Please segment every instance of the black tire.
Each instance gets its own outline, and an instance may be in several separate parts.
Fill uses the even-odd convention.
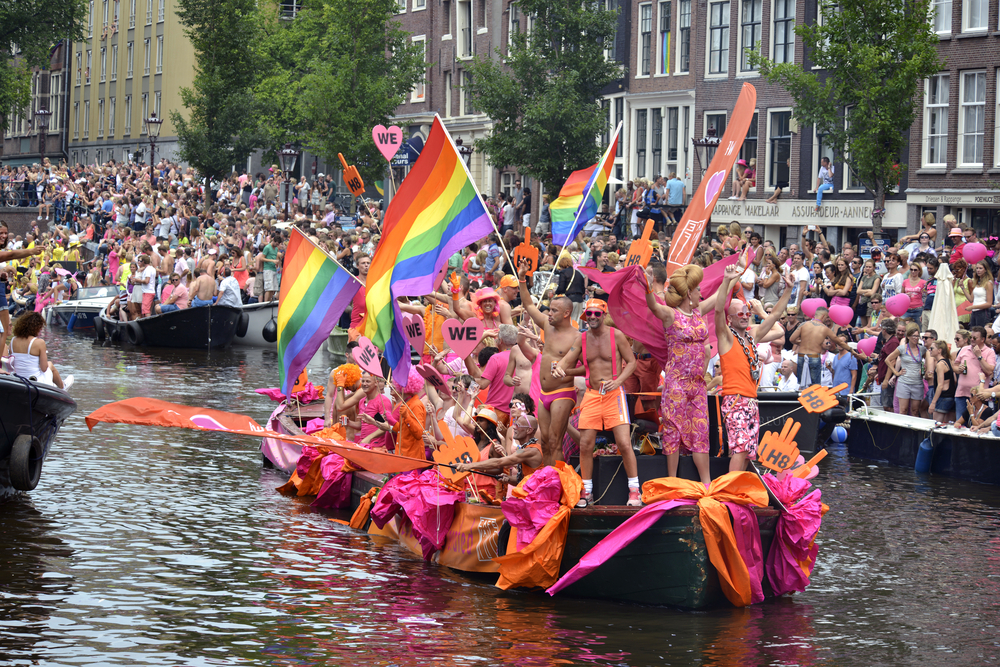
[[[144,341],[144,336],[141,328],[138,322],[134,321],[129,321],[126,326],[126,338],[129,343],[133,345],[141,345]]]
[[[16,489],[24,491],[31,491],[36,487],[40,478],[42,466],[42,447],[38,439],[28,433],[17,436],[13,444],[9,464],[9,475],[12,486]]]
[[[94,324],[96,336],[98,341],[104,341],[106,336],[105,331],[103,319],[98,315],[94,320]]]
[[[236,332],[236,336],[242,338],[246,336],[248,329],[250,319],[247,313],[244,312],[240,314],[237,326]]]

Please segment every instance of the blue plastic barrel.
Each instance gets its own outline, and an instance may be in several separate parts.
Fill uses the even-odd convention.
[[[70,316],[67,325],[67,331],[72,332],[74,328],[76,321],[77,317],[76,312]]]
[[[922,474],[927,474],[930,472],[933,456],[933,445],[929,436],[920,443],[915,463],[915,472]]]

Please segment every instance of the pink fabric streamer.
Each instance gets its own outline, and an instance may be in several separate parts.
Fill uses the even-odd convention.
[[[304,433],[308,434],[312,434],[322,430],[325,428],[325,420],[322,418],[315,418],[307,422],[304,429]]]
[[[813,543],[822,523],[822,492],[818,488],[803,497],[811,485],[809,481],[788,475],[779,480],[770,474],[761,477],[775,496],[789,511],[782,513],[778,520],[774,538],[766,565],[767,576],[776,596],[794,591],[803,592],[810,582],[810,576],[818,554],[818,547]]]
[[[643,267],[637,265],[609,273],[602,273],[592,268],[582,267],[578,270],[593,282],[597,282],[608,295],[609,311],[617,327],[628,336],[641,342],[661,365],[669,364],[669,355],[662,324],[657,318],[651,317],[645,299],[646,289],[642,277]],[[734,254],[704,269],[704,277],[700,285],[702,299],[708,298],[718,290],[724,276],[725,268],[739,260],[739,255]],[[709,329],[709,340],[715,348],[714,318],[706,315],[705,319]]]
[[[315,501],[312,503],[312,507],[341,509],[349,506],[351,498],[351,489],[353,474],[343,471],[344,458],[331,452],[322,460],[320,471],[324,481]]]
[[[370,513],[373,522],[382,529],[401,509],[412,524],[413,532],[421,546],[423,558],[429,561],[434,552],[444,547],[448,531],[453,521],[455,503],[465,500],[465,494],[453,491],[443,486],[439,473],[434,469],[399,474],[389,480],[382,488]]]
[[[294,393],[292,397],[302,403],[310,403],[321,399],[322,397],[318,388],[310,382],[307,382],[303,390]],[[282,401],[287,398],[280,390],[280,388],[258,388],[254,392],[266,396],[275,401]]]
[[[533,541],[539,532],[559,509],[562,492],[562,485],[557,469],[550,467],[545,467],[531,475],[522,487],[527,495],[524,499],[514,496],[500,504],[505,517],[512,527],[517,528],[516,541],[516,550],[521,551]]]
[[[296,465],[296,472],[300,479],[305,479],[314,460],[319,457],[323,456],[322,452],[316,447],[309,445],[304,445]]]
[[[745,506],[730,502],[724,502],[733,519],[733,526],[737,549],[748,570],[751,587],[751,604],[756,604],[764,600],[762,585],[764,570],[759,524],[756,515],[750,507]]]

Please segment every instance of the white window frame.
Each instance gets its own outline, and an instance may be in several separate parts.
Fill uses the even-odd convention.
[[[407,4],[406,0],[397,0],[398,4],[397,14],[405,14],[407,11]]]
[[[644,107],[642,108],[632,107],[632,125],[634,129],[632,133],[632,148],[631,153],[632,171],[637,177],[651,180],[653,175],[649,173],[650,161],[650,152],[649,148],[650,134],[650,122],[651,108]],[[642,155],[642,169],[639,168],[640,151]],[[639,121],[641,113],[644,120],[642,128]],[[644,133],[641,143],[639,134],[641,129]]]
[[[466,78],[469,77],[469,73],[462,69],[460,81],[462,85],[460,87],[460,108],[459,112],[461,116],[468,116],[477,115],[478,112],[468,112],[469,101],[467,98],[465,91],[465,86]]]
[[[106,81],[107,67],[107,51],[106,47],[101,47],[100,52],[100,77],[99,81],[102,83]]]
[[[744,75],[757,73],[758,70],[747,63],[748,67],[744,69],[744,61],[748,50],[755,50],[763,54],[763,20],[764,0],[739,0],[739,16],[738,55],[739,60],[737,70],[738,74]],[[752,24],[745,24],[744,9],[747,1],[754,3],[759,3],[759,13],[756,18],[757,38],[753,44],[748,45],[744,43],[745,35],[744,36],[745,27]]]
[[[92,54],[92,49],[88,49],[86,53],[86,66],[84,72],[85,82],[88,86],[91,82]]]
[[[140,120],[141,135],[146,135],[146,125],[145,120],[148,116],[148,93],[142,93],[141,102],[142,100],[142,116]]]
[[[922,140],[921,163],[923,167],[934,167],[943,168],[947,166],[948,139],[951,121],[950,106],[950,76],[947,71],[933,76],[924,82],[924,102],[922,126]],[[929,132],[931,111],[940,109],[944,111],[946,121],[943,135],[939,134],[933,136],[943,138],[944,147],[940,155],[941,161],[930,161],[930,148],[931,136]],[[934,104],[931,103],[931,92],[932,80],[947,80],[948,93],[944,95],[944,99]]]
[[[962,0],[962,32],[987,32],[989,24],[989,18],[990,0]],[[979,4],[985,12],[985,15],[981,15],[981,25],[973,27],[971,23],[972,11],[973,4]]]
[[[443,28],[442,41],[447,41],[453,39],[454,24],[453,19],[452,8],[453,0],[443,0],[442,5],[443,19],[444,23]]]
[[[691,38],[692,34],[691,23],[693,8],[693,0],[678,0],[677,21],[676,67],[675,74],[686,74],[690,72],[691,50]],[[683,50],[686,44],[687,50],[687,67],[684,69],[680,69],[683,62]],[[687,13],[683,12],[685,7],[687,8]]]
[[[103,18],[103,27],[107,28],[109,21],[109,0],[103,0],[103,10],[102,14]]]
[[[89,3],[88,24],[87,37],[91,39],[93,35],[94,15],[94,1],[92,0]]]
[[[126,95],[125,100],[125,111],[123,131],[123,135],[130,135],[131,131],[132,102],[132,95]]]
[[[86,139],[89,137],[90,105],[90,100],[84,100],[84,117],[83,138]]]
[[[74,102],[74,139],[79,139],[80,135],[80,102]]]
[[[792,107],[776,107],[767,109],[766,125],[765,130],[765,157],[764,184],[767,190],[771,190],[772,148],[772,137],[771,133],[772,123],[772,116],[777,113],[789,112],[793,111]],[[790,139],[790,148],[789,153],[791,156],[793,147],[791,145],[794,141],[794,133]],[[761,182],[759,177],[760,171],[758,163],[758,185]],[[793,185],[789,179],[789,189]],[[758,146],[760,140],[758,128]]]
[[[76,75],[76,80],[75,85],[78,86],[82,85],[83,71],[83,51],[76,52],[76,64],[77,68]]]
[[[144,76],[148,76],[150,73],[151,51],[151,39],[147,37],[144,40]]]
[[[413,12],[426,10],[427,6],[427,0],[413,0],[411,10]]]
[[[652,55],[653,37],[653,2],[643,2],[638,5],[638,10],[636,26],[637,27],[636,52],[636,70],[635,78],[640,79],[649,78],[653,71],[654,64]],[[646,71],[643,70],[643,59],[644,55],[649,56],[646,65]],[[643,13],[647,9],[649,13],[648,22],[643,18]],[[644,36],[648,36],[648,43],[644,46],[643,42]],[[644,31],[644,27],[648,27],[648,31]]]
[[[995,131],[994,148],[993,152],[994,156],[994,167],[1000,167],[1000,141],[1000,114],[1000,101],[1000,95],[998,95],[996,100],[995,109]],[[997,81],[1000,82],[1000,69],[997,72]]]
[[[164,22],[165,18],[165,0],[158,0],[158,22]]]
[[[113,96],[109,98],[108,117],[108,134],[109,138],[113,138],[115,134],[115,122],[116,102],[116,98]]]
[[[160,34],[157,38],[156,63],[156,73],[158,74],[162,73],[163,69],[164,36]]]
[[[146,25],[152,25],[153,8],[153,4],[154,0],[146,0]]]
[[[134,29],[135,25],[136,5],[137,0],[130,0],[130,14],[129,27]]]
[[[98,122],[97,137],[101,139],[104,135],[105,106],[105,102],[103,98],[98,100]]]
[[[673,46],[673,0],[658,0],[657,5],[656,21],[654,33],[656,37],[656,44],[654,49],[656,57],[655,66],[653,70],[655,76],[669,76],[671,66],[670,57]],[[669,14],[665,18],[663,14],[664,5],[668,8]],[[666,44],[663,36],[667,36]],[[663,23],[667,18],[665,27]],[[666,27],[666,31],[662,29]]]
[[[519,34],[521,29],[521,24],[520,20],[521,14],[520,9],[516,2],[511,2],[508,6],[508,36],[507,43],[508,51],[513,42],[513,36],[515,33]]]
[[[453,73],[450,71],[444,73],[443,77],[444,91],[444,114],[445,118],[452,118],[452,101],[453,97],[452,93],[453,77]]]
[[[127,74],[126,78],[130,80],[133,76],[134,56],[134,41],[129,41],[127,45]]]
[[[731,38],[731,4],[733,0],[710,0],[707,5],[706,20],[706,49],[705,78],[728,78],[729,53]],[[725,56],[719,59],[719,66],[724,68],[716,72],[712,72],[712,48],[713,34],[715,30],[721,31],[719,53],[725,52]],[[712,26],[712,14],[716,5],[727,5],[729,20],[716,26]]]
[[[812,152],[814,165],[813,168],[817,169],[821,161],[822,157],[829,157],[832,166],[833,165],[835,156],[833,155],[832,150],[829,154],[821,153],[820,136],[815,126],[813,126],[813,148]],[[809,184],[810,189],[807,192],[814,194],[816,191],[816,182],[814,177],[810,177]]]
[[[118,59],[118,45],[114,43],[111,47],[111,66],[110,81],[117,81]]]
[[[952,31],[953,11],[953,0],[932,0],[930,9],[931,13],[931,25],[937,35],[950,35]],[[943,28],[938,30],[937,21],[938,16],[946,17]],[[947,7],[947,11],[941,11],[943,7]]]
[[[965,119],[967,107],[981,106],[983,117],[983,131],[982,135],[983,149],[985,154],[985,113],[986,107],[985,98],[986,70],[964,70],[959,72],[960,80],[958,126],[958,158],[957,163],[959,167],[981,167],[984,163],[985,155],[981,156],[979,162],[970,162],[966,160],[965,149]],[[977,102],[965,103],[966,81],[969,76],[982,76],[984,99],[982,103]]]
[[[456,16],[455,28],[458,40],[456,51],[458,59],[463,60],[471,59],[475,53],[475,35],[474,31],[475,19],[475,11],[471,0],[457,0],[455,4]],[[467,4],[468,8],[467,16],[468,20],[467,24],[463,24],[463,15],[466,14],[462,7]]]
[[[855,192],[865,192],[865,187],[860,184],[856,186],[851,183],[851,177],[852,169],[849,164],[850,152],[849,145],[845,151],[844,158],[841,164],[841,188],[840,192],[848,193]],[[844,119],[845,129],[849,127],[849,115],[853,107],[849,107],[844,109]],[[818,166],[814,168],[818,169]]]
[[[162,119],[161,108],[161,98],[162,96],[161,91],[156,91],[154,94],[154,111],[157,117]]]
[[[770,33],[770,41],[769,50],[772,61],[777,62],[794,62],[795,58],[795,33],[796,19],[795,12],[797,8],[795,0],[772,0],[771,4]],[[777,32],[777,24],[783,22],[786,24],[786,38],[791,41],[781,42],[783,50],[786,46],[791,51],[790,58],[786,60],[778,61],[776,57],[778,45],[776,38]],[[791,7],[792,15],[781,19],[777,18],[777,10],[779,2],[786,2],[785,7]],[[821,25],[821,11],[818,7],[818,17],[817,22]],[[782,53],[783,57],[787,56],[787,53]]]
[[[417,83],[411,91],[410,98],[410,103],[423,103],[427,101],[428,93],[428,70],[425,68],[422,80]],[[425,64],[427,59],[426,35],[419,35],[411,37],[411,42],[415,44],[419,42],[423,47],[423,57]]]

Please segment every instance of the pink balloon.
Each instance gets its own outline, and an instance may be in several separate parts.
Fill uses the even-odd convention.
[[[857,346],[858,350],[867,356],[870,356],[874,351],[877,341],[877,337],[869,337],[858,342]]]
[[[803,301],[801,305],[801,311],[807,318],[811,318],[815,315],[815,311],[820,307],[826,307],[827,305],[825,300],[820,298],[808,298]]]
[[[890,314],[899,317],[904,315],[910,307],[910,297],[905,294],[898,294],[889,298],[885,303],[886,310],[888,310]]]
[[[843,326],[848,326],[854,318],[854,312],[852,308],[842,305],[834,305],[829,308],[829,312],[831,320],[838,325]]]
[[[964,246],[962,250],[962,257],[971,265],[983,260],[987,254],[987,248],[982,244],[977,242],[975,243],[969,243]]]

